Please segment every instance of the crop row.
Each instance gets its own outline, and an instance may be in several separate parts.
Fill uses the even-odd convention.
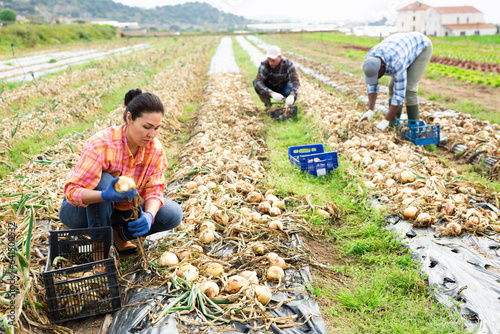
[[[438,74],[443,76],[457,79],[463,81],[463,82],[481,84],[486,86],[490,85],[493,87],[500,87],[500,76],[496,73],[487,73],[455,67],[441,64],[433,63],[429,63],[427,66],[426,71],[431,74]]]

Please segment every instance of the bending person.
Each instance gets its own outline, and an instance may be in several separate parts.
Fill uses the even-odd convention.
[[[277,46],[270,46],[266,54],[267,59],[260,63],[257,75],[253,81],[253,85],[255,90],[259,96],[260,100],[265,104],[266,108],[271,106],[271,96],[275,101],[280,102],[285,98],[285,102],[288,107],[295,103],[300,88],[300,84],[296,68],[290,60],[281,56],[281,49]]]
[[[431,57],[433,49],[432,43],[428,37],[418,32],[412,32],[408,33],[398,33],[390,36],[383,41],[372,48],[366,55],[363,67],[369,102],[368,103],[368,110],[359,121],[370,120],[374,113],[378,90],[378,79],[386,74],[391,76],[389,83],[389,111],[385,114],[385,119],[378,123],[376,128],[380,130],[384,130],[389,126],[393,127],[401,115],[403,101],[405,101],[408,119],[419,120],[419,115],[418,98],[417,94],[419,82]]]
[[[112,226],[115,246],[119,252],[129,254],[137,251],[137,247],[129,241],[141,236],[145,236],[174,228],[180,224],[183,215],[181,207],[176,202],[163,198],[163,194],[165,186],[163,174],[167,166],[165,155],[161,144],[156,137],[160,128],[164,114],[164,106],[157,96],[137,90],[129,90],[125,97],[126,110],[123,117],[125,124],[117,127],[111,127],[94,134],[86,144],[76,166],[64,188],[65,197],[62,203],[59,216],[63,224],[72,229]],[[135,181],[137,188],[121,195],[114,190],[114,185],[121,175],[129,176]],[[140,209],[141,216],[136,221],[129,221],[132,211],[130,201],[138,192],[144,201]]]

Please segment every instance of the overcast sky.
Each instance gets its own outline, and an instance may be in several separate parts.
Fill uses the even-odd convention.
[[[375,21],[383,17],[395,18],[397,10],[415,1],[393,0],[288,0],[197,0],[208,3],[221,10],[248,18],[268,20],[272,18],[290,18],[303,21],[343,21],[347,20],[356,21]],[[483,12],[486,23],[500,23],[500,1],[496,0],[429,0],[422,3],[432,6],[460,6],[471,5]],[[130,6],[139,6],[145,8],[152,8],[158,6],[172,5],[189,2],[194,2],[194,0],[112,0]]]

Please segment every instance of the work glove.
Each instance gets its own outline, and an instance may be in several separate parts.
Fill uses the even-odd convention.
[[[140,212],[140,217],[136,220],[128,223],[128,228],[130,232],[135,232],[137,233],[133,233],[133,237],[136,237],[141,236],[149,232],[152,224],[153,222],[153,215],[149,212],[145,212],[143,211],[141,206],[139,206]]]
[[[286,99],[285,102],[287,106],[290,106],[294,104],[295,100],[294,96],[293,95],[289,95]]]
[[[277,102],[281,102],[283,100],[284,96],[282,94],[275,92],[274,91],[271,95],[272,98]]]
[[[359,123],[360,123],[365,120],[370,121],[374,114],[376,114],[373,112],[375,111],[369,110],[360,118]]]
[[[124,193],[118,193],[114,188],[115,183],[118,181],[119,177],[114,177],[109,184],[105,190],[101,192],[101,196],[104,201],[109,202],[119,202],[133,199],[137,194],[137,190],[135,189],[130,190]]]
[[[389,121],[388,121],[384,119],[385,120],[380,121],[375,128],[381,131],[384,131],[389,125]]]

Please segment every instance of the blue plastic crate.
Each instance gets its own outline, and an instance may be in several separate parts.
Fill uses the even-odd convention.
[[[312,175],[317,177],[318,176],[326,175],[338,167],[338,159],[337,152],[324,152],[324,148],[322,144],[311,144],[313,145],[294,146],[288,147],[289,159],[291,163],[301,168],[302,171],[306,171]]]
[[[400,136],[405,139],[412,142],[416,145],[421,145],[440,144],[440,125],[426,125],[425,121],[415,120],[404,120],[398,119],[397,124],[397,131]]]

